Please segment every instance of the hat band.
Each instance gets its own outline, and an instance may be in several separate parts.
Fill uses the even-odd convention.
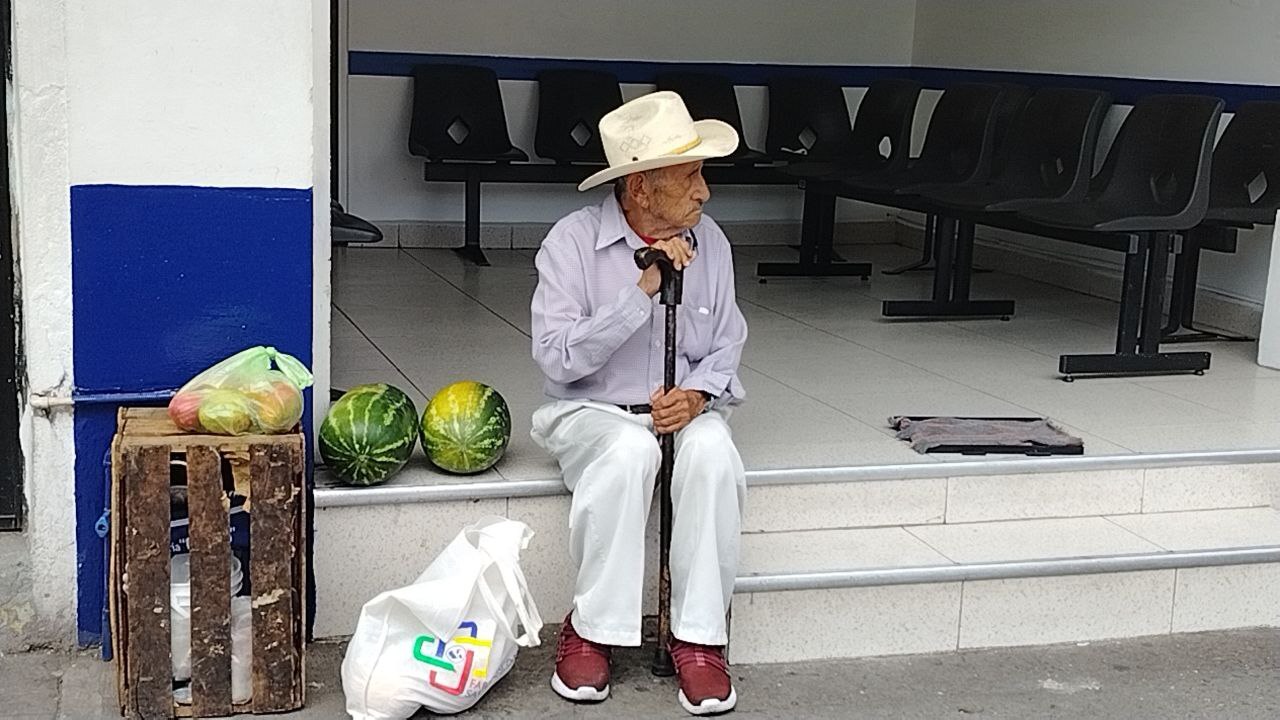
[[[701,144],[702,140],[701,136],[695,136],[695,138],[690,142],[671,150],[666,153],[668,155],[676,155],[683,154],[688,151],[691,150]]]

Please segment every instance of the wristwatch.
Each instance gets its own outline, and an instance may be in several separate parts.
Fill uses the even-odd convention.
[[[704,409],[710,405],[717,397],[705,390],[701,390],[699,391],[705,399]]]

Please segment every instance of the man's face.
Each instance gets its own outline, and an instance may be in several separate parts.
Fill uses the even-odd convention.
[[[648,211],[660,222],[673,228],[685,229],[694,227],[701,219],[703,205],[711,195],[701,172],[703,163],[699,161],[654,170],[647,172]]]

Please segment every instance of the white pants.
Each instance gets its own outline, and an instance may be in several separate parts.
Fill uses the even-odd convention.
[[[650,415],[634,415],[602,402],[556,401],[543,406],[533,416],[531,437],[559,462],[567,488],[573,493],[569,519],[571,556],[579,566],[574,597],[573,625],[583,637],[602,644],[632,646],[640,645],[645,531],[661,455]],[[673,517],[670,558],[672,635],[684,641],[709,645],[727,644],[726,618],[737,569],[741,518],[746,494],[744,469],[725,418],[720,412],[704,412],[676,435],[672,489]]]

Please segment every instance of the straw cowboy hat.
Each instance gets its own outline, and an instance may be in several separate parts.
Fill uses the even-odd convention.
[[[736,150],[739,140],[737,133],[728,123],[712,119],[693,121],[681,97],[673,91],[660,91],[637,98],[604,115],[599,122],[599,131],[609,167],[592,175],[577,187],[583,191],[628,174],[675,165],[728,156]]]

